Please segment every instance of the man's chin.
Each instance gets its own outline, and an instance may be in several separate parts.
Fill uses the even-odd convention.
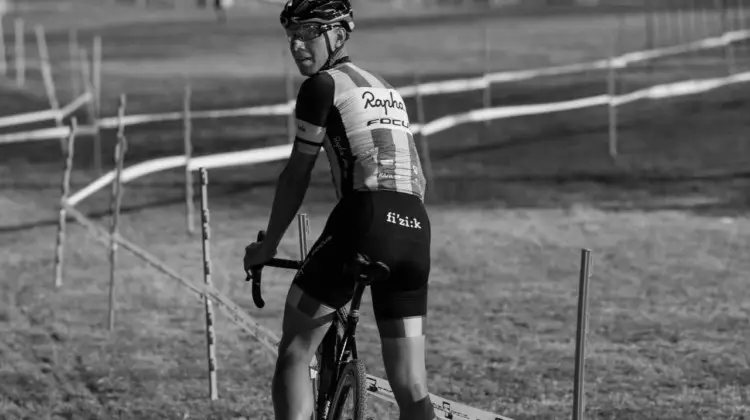
[[[298,63],[297,66],[300,73],[304,76],[310,76],[316,73],[318,71],[317,70],[316,66],[312,65],[307,65]]]

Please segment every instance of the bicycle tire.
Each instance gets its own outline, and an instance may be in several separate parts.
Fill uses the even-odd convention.
[[[325,405],[332,399],[333,395],[325,395],[331,381],[335,381],[336,367],[340,361],[336,360],[340,351],[340,346],[344,338],[348,313],[345,308],[340,308],[336,313],[334,320],[329,330],[320,345],[316,351],[316,355],[318,374],[316,379],[313,384],[315,388],[315,407],[316,419],[323,420],[327,417],[327,412],[330,412],[330,404],[327,411]],[[334,377],[327,376],[332,374]],[[327,381],[324,377],[328,377]]]
[[[366,371],[364,362],[360,360],[352,360],[345,365],[338,381],[327,420],[364,420],[367,412]],[[353,396],[353,409],[350,415],[347,411],[347,417],[342,417],[342,412],[349,395]]]

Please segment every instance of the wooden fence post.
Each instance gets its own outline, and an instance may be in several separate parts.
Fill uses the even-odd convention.
[[[23,88],[25,84],[25,70],[26,66],[25,59],[25,42],[24,35],[25,37],[24,21],[20,18],[16,18],[14,22],[15,36],[15,52],[14,56],[16,73],[16,84],[18,88]]]
[[[427,136],[423,133],[422,129],[425,123],[425,118],[424,103],[420,87],[421,80],[419,72],[415,72],[414,77],[414,82],[416,90],[415,96],[417,120],[420,127],[420,131],[417,135],[419,140],[419,152],[422,162],[423,170],[426,180],[426,189],[430,190],[435,187],[435,180],[432,165],[429,146],[427,140]],[[435,197],[437,193],[433,192],[431,196]]]
[[[204,283],[209,287],[213,287],[210,251],[210,217],[209,213],[207,188],[208,182],[208,176],[206,168],[200,168],[201,190],[202,227],[203,245]],[[208,367],[209,395],[210,400],[216,400],[218,397],[216,373],[217,365],[215,349],[215,340],[214,315],[211,301],[208,296],[204,296]]]
[[[70,131],[67,140],[67,144],[65,151],[64,169],[61,190],[62,192],[59,213],[56,248],[55,263],[55,272],[54,287],[58,288],[62,286],[63,280],[64,247],[65,243],[66,227],[66,219],[67,215],[63,203],[67,200],[70,190],[71,175],[73,166],[74,146],[77,127],[77,122],[74,116],[70,121]]]
[[[124,126],[123,121],[126,103],[126,98],[124,94],[120,96],[118,111],[118,121],[117,142],[115,150],[115,178],[112,184],[112,193],[110,205],[111,212],[110,239],[109,249],[110,269],[109,300],[108,325],[108,330],[113,332],[114,328],[116,307],[116,276],[117,254],[118,244],[115,238],[118,234],[120,211],[123,192],[122,183],[122,173],[124,165],[124,160],[127,147],[127,142],[124,132]]]
[[[183,104],[183,131],[184,135],[185,165],[185,195],[187,231],[189,235],[194,234],[194,220],[195,208],[194,204],[193,175],[190,166],[193,151],[192,142],[192,130],[191,107],[191,102],[192,92],[189,80],[185,86]]]

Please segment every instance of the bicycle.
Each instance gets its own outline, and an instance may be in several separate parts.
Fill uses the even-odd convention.
[[[338,310],[330,327],[316,352],[316,359],[311,370],[315,405],[312,420],[365,420],[367,397],[366,371],[364,362],[358,358],[355,334],[359,318],[359,312],[362,296],[366,287],[380,281],[385,281],[390,275],[390,267],[379,261],[372,262],[366,255],[357,253],[352,260],[344,263],[344,273],[353,277],[355,281],[354,293],[348,312],[345,307]],[[246,280],[252,282],[252,294],[255,305],[260,309],[266,305],[262,297],[261,282],[262,267],[269,266],[278,268],[300,270],[303,261],[273,258],[262,266],[256,267],[248,271]],[[343,417],[345,404],[351,393],[353,398],[353,406],[350,417]],[[264,239],[265,232],[261,230],[258,234],[258,243]]]

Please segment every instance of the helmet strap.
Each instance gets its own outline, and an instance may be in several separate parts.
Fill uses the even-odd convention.
[[[325,70],[329,68],[336,57],[341,50],[344,46],[343,42],[338,48],[334,49],[332,47],[330,39],[328,32],[326,32],[322,35],[324,35],[328,53],[328,58],[324,64],[321,68],[321,70]]]

